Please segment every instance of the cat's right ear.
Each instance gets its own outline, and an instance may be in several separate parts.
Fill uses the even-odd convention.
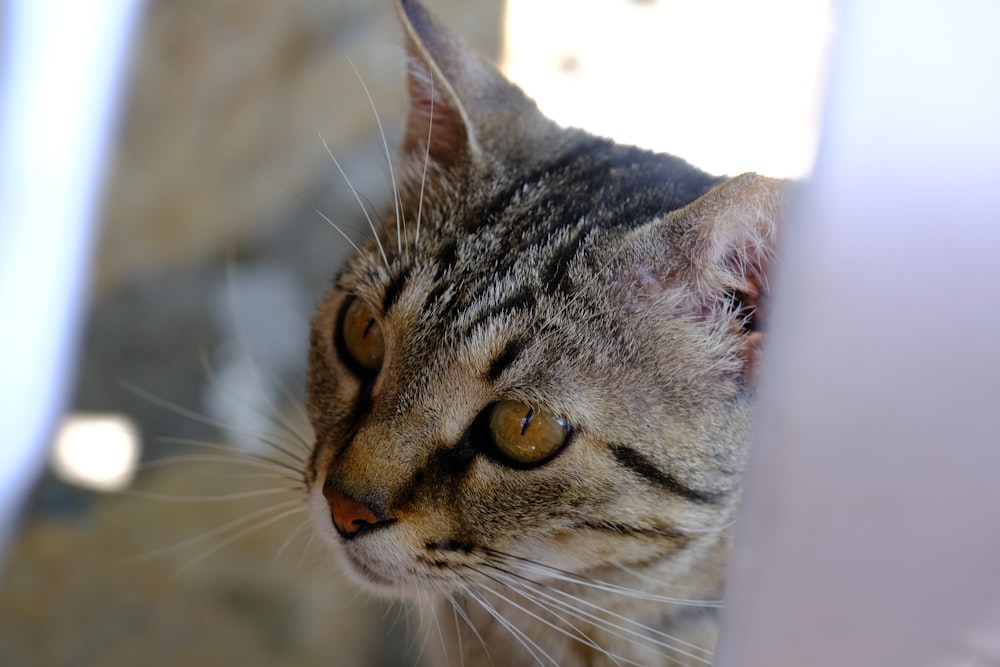
[[[405,36],[407,62],[406,76],[410,107],[403,144],[403,154],[407,163],[422,170],[424,165],[443,172],[470,162],[495,162],[512,164],[532,158],[539,142],[551,133],[554,125],[539,112],[535,104],[516,86],[511,83],[490,63],[435,18],[417,0],[398,0],[398,11]]]
[[[404,31],[406,54],[406,80],[409,99],[409,108],[402,152],[409,163],[422,164],[426,160],[436,167],[445,167],[461,162],[478,152],[474,134],[466,112],[456,92],[438,62],[450,62],[453,68],[459,65],[462,53],[469,49],[433,18],[422,5],[412,0],[400,0],[398,6],[401,23]]]

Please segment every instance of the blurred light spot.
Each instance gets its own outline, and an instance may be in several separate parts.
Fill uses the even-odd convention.
[[[66,417],[58,429],[50,459],[53,472],[65,482],[91,489],[103,491],[116,491],[126,488],[133,478],[138,464],[141,442],[137,428],[131,420],[123,415],[113,414],[87,414],[75,413]]]

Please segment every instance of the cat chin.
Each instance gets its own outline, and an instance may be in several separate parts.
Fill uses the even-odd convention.
[[[346,562],[348,576],[354,583],[371,592],[384,596],[399,597],[401,591],[406,590],[406,585],[387,579],[345,550],[341,549],[339,553]]]
[[[383,563],[376,567],[370,567],[368,558],[361,558],[342,544],[335,550],[339,561],[343,563],[348,580],[363,590],[377,597],[393,601],[406,600],[421,601],[429,594],[435,595],[443,591],[448,591],[454,587],[453,582],[428,577],[424,578],[413,572],[411,568],[390,568]],[[393,578],[385,577],[384,572],[394,570]]]

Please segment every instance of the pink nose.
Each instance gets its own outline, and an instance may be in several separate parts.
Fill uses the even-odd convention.
[[[330,508],[333,521],[340,533],[345,537],[353,537],[365,528],[377,525],[383,522],[369,507],[352,499],[337,488],[329,480],[323,486],[323,494],[327,501]]]

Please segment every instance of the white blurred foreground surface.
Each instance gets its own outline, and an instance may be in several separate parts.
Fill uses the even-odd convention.
[[[717,662],[722,667],[885,665],[987,666],[1000,664],[1000,428],[1000,308],[996,307],[1000,270],[1000,61],[1000,3],[915,3],[867,0],[843,3],[842,29],[815,178],[804,190],[784,239],[786,263],[779,272],[769,353],[762,377],[762,400]]]
[[[22,500],[44,461],[45,448],[64,401],[66,382],[76,343],[81,301],[85,293],[92,230],[127,44],[140,0],[8,0],[0,4],[0,196],[0,321],[3,327],[0,356],[0,554]]]

